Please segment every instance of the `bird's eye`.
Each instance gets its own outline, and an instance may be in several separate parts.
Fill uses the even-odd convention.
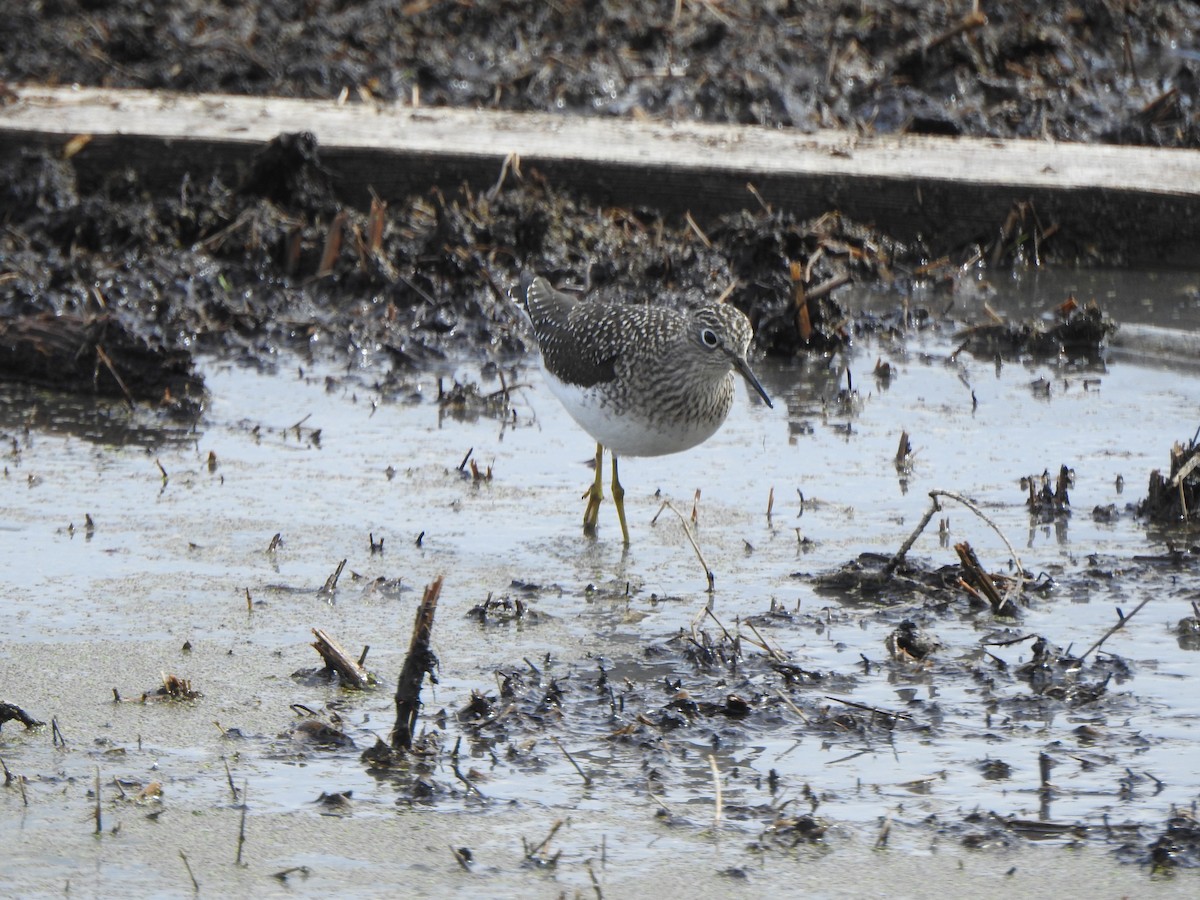
[[[701,340],[705,346],[711,349],[719,346],[720,340],[718,336],[714,330],[710,328],[703,328],[700,333]]]

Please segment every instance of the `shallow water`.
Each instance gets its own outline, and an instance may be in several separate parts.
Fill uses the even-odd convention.
[[[379,851],[358,842],[281,837],[297,822],[331,828],[314,803],[320,792],[353,790],[353,827],[386,842],[397,816],[410,836],[387,864],[432,891],[592,890],[586,865],[604,856],[603,883],[628,886],[699,850],[697,893],[727,891],[721,868],[746,865],[761,887],[793,883],[794,872],[738,848],[761,831],[762,780],[774,769],[791,796],[816,791],[835,855],[855,860],[891,819],[890,848],[929,855],[939,846],[926,821],[972,811],[1069,823],[1159,823],[1200,795],[1196,753],[1200,654],[1182,650],[1169,629],[1191,610],[1200,584],[1191,569],[1139,564],[1166,547],[1125,509],[1142,497],[1150,470],[1167,467],[1169,447],[1196,432],[1200,381],[1186,359],[1141,356],[1135,343],[1097,367],[950,358],[957,343],[948,333],[912,334],[901,344],[866,342],[841,359],[755,366],[776,407],[769,410],[743,389],[724,429],[702,447],[679,456],[621,462],[633,545],[623,550],[610,503],[602,507],[599,540],[585,540],[579,526],[592,446],[543,386],[535,365],[520,372],[512,419],[444,416],[436,403],[436,376],[417,377],[408,402],[379,402],[368,373],[287,358],[269,375],[210,359],[204,366],[212,401],[195,428],[15,387],[0,394],[0,430],[6,455],[0,515],[0,565],[6,573],[0,697],[61,728],[67,747],[11,722],[0,736],[0,758],[30,784],[0,793],[0,842],[12,848],[5,881],[32,893],[73,884],[187,892],[178,848],[206,861],[208,881],[243,887],[285,865],[310,865],[309,889],[372,893]],[[780,603],[795,619],[758,629],[775,650],[809,669],[854,674],[852,689],[824,693],[945,725],[933,739],[902,729],[889,741],[822,741],[794,717],[749,743],[722,742],[717,722],[674,737],[679,755],[657,801],[640,790],[642,757],[593,734],[559,736],[595,780],[588,786],[546,737],[527,767],[472,759],[487,801],[457,795],[413,811],[350,754],[315,752],[292,737],[293,704],[339,712],[360,749],[391,728],[391,692],[423,584],[447,576],[434,634],[442,682],[426,688],[426,717],[463,708],[474,690],[495,692],[496,673],[535,663],[580,688],[603,661],[612,678],[648,683],[681,674],[642,651],[690,630],[708,602],[726,628]],[[830,572],[866,551],[894,553],[927,509],[934,488],[969,495],[1008,538],[1025,568],[1071,587],[1035,598],[1014,630],[1083,649],[1148,596],[1153,600],[1102,648],[1130,661],[1130,677],[1113,681],[1104,715],[1069,709],[1047,721],[988,722],[977,684],[921,666],[889,666],[883,640],[904,614],[817,593],[810,575]],[[1015,285],[993,285],[992,307],[1022,316],[1057,305],[1069,290],[1096,297],[1115,319],[1173,330],[1183,343],[1200,321],[1194,277],[1045,272]],[[386,688],[361,697],[291,673],[317,665],[309,629],[322,627],[349,649],[371,645],[367,664]],[[1009,560],[1004,542],[966,508],[948,503],[909,555],[937,567],[957,560],[937,539],[936,521],[948,517],[951,543],[966,539],[993,572]],[[1066,464],[1075,470],[1070,522],[1031,525],[1019,480]],[[979,615],[947,615],[932,623],[949,659],[975,656],[994,622]],[[525,595],[539,619],[483,628],[464,614],[489,595]],[[559,868],[541,876],[521,868],[520,837],[537,844],[557,818],[566,818]],[[156,688],[164,671],[188,678],[205,697],[189,704],[112,703]],[[229,874],[240,813],[227,782],[249,786],[251,873]],[[672,512],[651,523],[667,497],[688,515],[699,488],[697,539],[717,586],[708,596],[704,573]],[[468,839],[488,872],[482,886],[466,887],[446,845]],[[713,851],[710,751],[724,778],[724,845]],[[163,802],[144,808],[122,797],[112,780],[163,782]],[[101,780],[108,849],[90,839],[91,788],[97,769]],[[893,463],[901,429],[912,435],[916,466],[901,476]],[[1055,755],[1053,798],[1039,793],[1038,753]],[[1013,666],[1029,658],[1029,641],[987,650]],[[978,764],[998,757],[1013,767],[1008,781],[985,780]],[[1104,752],[1090,749],[1074,730],[1087,723],[1107,735]],[[660,802],[692,825],[667,829],[653,818]],[[475,482],[460,466],[468,451],[493,479]],[[1091,508],[1112,503],[1124,512],[1112,524],[1093,520]],[[343,558],[348,563],[331,598],[318,591]],[[846,364],[858,393],[853,403],[838,402]],[[878,357],[897,371],[887,386],[870,375]]]

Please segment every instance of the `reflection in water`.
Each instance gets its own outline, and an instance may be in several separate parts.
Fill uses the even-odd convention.
[[[200,437],[196,422],[178,422],[149,404],[139,404],[132,410],[123,400],[98,398],[52,391],[19,383],[0,383],[0,432],[12,435],[14,441],[19,441],[18,436],[39,433],[74,436],[94,444],[116,447],[140,447],[151,451],[160,447],[193,443]]]

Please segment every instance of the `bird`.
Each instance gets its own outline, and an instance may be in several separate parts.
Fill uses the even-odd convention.
[[[573,419],[596,441],[595,479],[584,496],[587,500],[583,524],[585,534],[594,537],[603,493],[603,454],[606,447],[612,455],[611,492],[626,547],[630,542],[618,472],[619,456],[657,456],[689,450],[711,437],[725,421],[732,405],[737,372],[771,408],[773,403],[746,360],[753,334],[749,319],[733,305],[712,302],[684,311],[662,306],[603,300],[589,300],[555,289],[546,278],[523,272],[519,292],[542,356],[545,382]]]

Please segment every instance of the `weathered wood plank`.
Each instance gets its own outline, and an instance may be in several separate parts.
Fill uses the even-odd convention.
[[[19,86],[15,100],[0,109],[0,152],[24,145],[59,147],[75,134],[92,135],[74,161],[84,177],[96,177],[116,166],[135,166],[152,183],[170,184],[193,166],[233,168],[243,165],[257,146],[283,132],[312,131],[346,201],[363,206],[371,189],[387,200],[465,181],[478,189],[494,183],[508,154],[600,203],[653,206],[703,217],[757,204],[745,186],[751,182],[767,202],[806,217],[835,209],[908,241],[921,236],[936,251],[994,238],[1015,201],[1031,201],[1043,226],[1059,225],[1055,240],[1076,252],[1136,264],[1200,265],[1200,151],[913,136],[861,137],[841,132],[798,133],[794,131],[689,123],[653,123],[591,118],[244,97]]]

